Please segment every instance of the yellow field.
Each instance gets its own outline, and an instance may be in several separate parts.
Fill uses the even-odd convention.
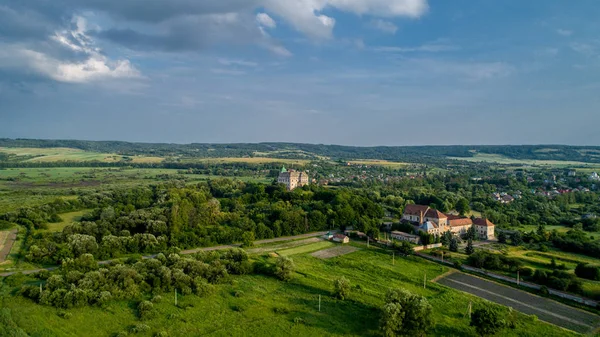
[[[87,161],[118,162],[123,160],[123,156],[115,154],[104,153],[100,153],[71,148],[10,148],[0,147],[0,152],[11,154],[18,156],[34,156],[34,158],[28,159],[26,161],[35,162],[75,161],[78,162]],[[165,158],[155,157],[136,156],[132,157],[132,163],[157,163],[162,162]]]
[[[540,160],[512,159],[501,155],[481,153],[477,153],[474,157],[448,157],[448,159],[460,160],[474,162],[486,162],[502,164],[509,164],[532,165],[542,166],[565,167],[572,166],[594,168],[600,168],[600,164],[571,161],[547,160]]]
[[[304,165],[310,162],[310,160],[300,159],[285,159],[281,158],[259,157],[248,157],[246,158],[205,158],[194,160],[186,160],[186,162],[199,162],[214,163],[218,164],[223,163],[251,163],[255,164],[276,163],[282,163],[288,165],[290,164],[295,165]]]
[[[354,161],[349,161],[350,164],[355,165],[363,165],[380,166],[394,168],[401,168],[405,167],[409,165],[408,163],[398,162],[393,162],[385,160],[352,160]]]

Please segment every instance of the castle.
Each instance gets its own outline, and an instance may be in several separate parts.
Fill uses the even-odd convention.
[[[284,167],[282,167],[281,171],[278,177],[278,183],[286,185],[287,189],[291,191],[297,187],[301,187],[309,184],[308,173],[292,170],[288,170]]]

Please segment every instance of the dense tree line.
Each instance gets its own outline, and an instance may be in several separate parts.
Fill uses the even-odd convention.
[[[38,233],[33,236],[27,259],[32,262],[48,264],[59,263],[66,258],[74,258],[87,253],[101,259],[116,257],[126,253],[152,253],[171,247],[187,248],[247,241],[244,235],[251,232],[256,240],[299,234],[326,229],[351,226],[374,237],[378,236],[379,220],[383,214],[382,208],[361,192],[342,189],[332,190],[312,185],[289,192],[281,185],[275,184],[269,185],[219,179],[191,186],[180,186],[175,183],[132,189],[104,192],[80,196],[76,202],[86,208],[95,208],[92,212],[83,216],[80,222],[66,226],[61,233]],[[34,227],[47,219],[25,214],[28,218],[22,218],[21,212],[9,214],[8,219],[23,223],[31,221]]]

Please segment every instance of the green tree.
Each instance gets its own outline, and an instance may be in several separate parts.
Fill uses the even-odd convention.
[[[280,279],[287,282],[292,279],[294,270],[295,270],[295,266],[292,259],[288,257],[284,256],[280,256],[276,261],[275,270],[275,275]]]
[[[458,248],[459,244],[458,243],[458,239],[454,237],[452,237],[449,244],[449,250],[452,252],[458,252]]]
[[[467,245],[465,249],[466,254],[469,255],[473,254],[475,250],[473,244],[472,240],[469,237]]]
[[[459,199],[455,206],[457,212],[458,211],[460,215],[460,216],[464,216],[468,213],[470,212],[470,208],[468,200],[464,198],[460,198],[462,199]]]
[[[349,296],[351,288],[350,281],[346,278],[342,276],[334,281],[334,296],[342,300],[346,299]]]
[[[434,322],[432,317],[433,311],[431,306],[425,298],[419,295],[413,294],[403,289],[392,289],[387,292],[384,306],[382,308],[382,316],[380,322],[380,328],[385,336],[407,335],[408,336],[424,336],[430,328],[434,327]]]
[[[504,244],[507,242],[507,236],[505,232],[504,231],[500,231],[498,234],[498,242]]]
[[[470,327],[471,326],[475,327],[476,332],[481,336],[493,335],[501,331],[505,326],[505,322],[502,318],[501,314],[498,310],[494,308],[489,306],[485,306],[474,311],[471,317]]]
[[[251,247],[254,245],[255,237],[255,233],[252,231],[247,231],[242,234],[242,246],[245,247]]]
[[[518,246],[524,243],[523,242],[522,234],[520,231],[516,231],[516,232],[512,234],[511,239],[512,245],[517,246]]]

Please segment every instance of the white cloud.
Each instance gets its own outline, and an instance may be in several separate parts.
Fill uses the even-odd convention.
[[[394,34],[397,32],[398,28],[394,23],[387,21],[379,19],[375,20],[371,20],[371,26],[374,28],[386,33]]]
[[[242,60],[237,60],[233,59],[219,58],[218,61],[221,64],[225,66],[233,66],[252,67],[256,67],[259,65],[255,62],[248,61]]]
[[[379,52],[403,53],[420,52],[430,52],[428,53],[442,52],[459,50],[460,47],[453,45],[445,43],[435,42],[431,43],[413,47],[386,46],[373,47],[373,50]]]
[[[587,43],[575,42],[577,43],[572,43],[570,46],[571,49],[576,52],[586,56],[592,56],[596,54],[599,48],[593,44]]]
[[[556,31],[559,35],[564,36],[570,36],[574,33],[571,30],[559,29]]]
[[[12,51],[13,62],[8,62],[6,66],[14,65],[18,68],[26,68],[60,82],[81,83],[107,79],[136,78],[141,77],[140,73],[128,60],[124,59],[114,61],[102,54],[100,49],[94,46],[94,42],[86,33],[86,20],[82,17],[74,17],[73,22],[75,28],[71,30],[63,30],[50,36],[50,40],[55,42],[64,49],[75,54],[76,58],[66,59],[54,56],[49,53],[39,51],[25,45],[8,45],[3,47]],[[6,59],[8,54],[3,54],[1,58]]]
[[[321,12],[328,8],[333,8],[341,11],[353,13],[359,15],[368,15],[386,17],[399,17],[403,16],[408,17],[417,18],[425,14],[428,10],[427,0],[297,0],[293,1],[271,0],[264,0],[264,7],[282,17],[299,31],[307,35],[318,38],[330,38],[335,24],[335,19],[325,15]]]
[[[262,26],[269,28],[276,28],[276,23],[268,14],[264,13],[258,13],[256,17],[257,22]]]

